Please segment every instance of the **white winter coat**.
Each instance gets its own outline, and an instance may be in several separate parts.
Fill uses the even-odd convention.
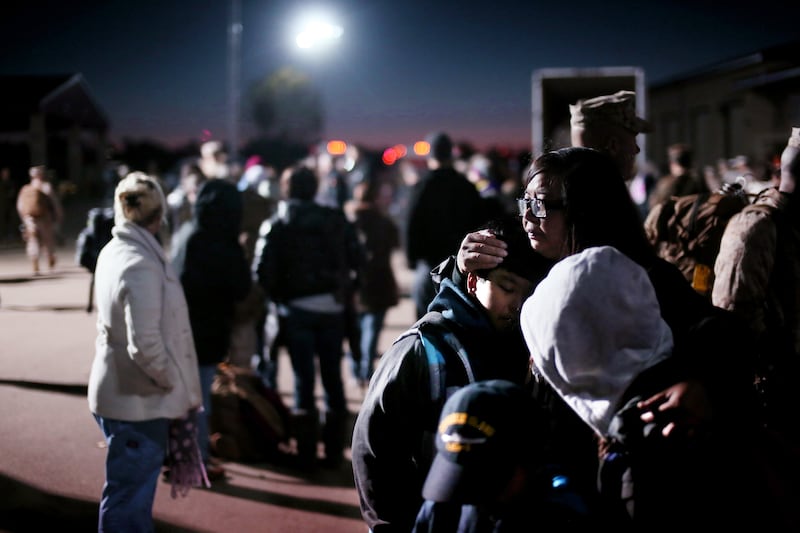
[[[167,259],[162,247],[148,230],[130,222],[115,225],[112,239],[100,252],[95,273],[95,297],[97,312],[97,334],[95,354],[89,381],[88,398],[91,412],[103,417],[127,421],[140,421],[158,418],[179,418],[189,410],[202,404],[197,358],[190,325],[187,306],[180,281]]]

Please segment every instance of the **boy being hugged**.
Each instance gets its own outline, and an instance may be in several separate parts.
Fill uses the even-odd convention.
[[[485,227],[507,243],[508,255],[499,267],[468,274],[465,285],[459,286],[449,279],[444,279],[426,314],[410,329],[400,336],[381,358],[368,390],[355,424],[352,445],[352,460],[356,487],[359,493],[362,515],[369,528],[373,531],[410,531],[422,502],[422,486],[434,456],[436,428],[445,400],[457,390],[472,382],[494,379],[503,379],[522,385],[529,377],[529,357],[519,325],[520,308],[525,300],[553,264],[533,250],[516,216],[492,221]]]

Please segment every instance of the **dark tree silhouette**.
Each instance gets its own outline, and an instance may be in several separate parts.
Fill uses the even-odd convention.
[[[247,101],[250,107],[253,122],[261,136],[270,139],[277,139],[309,145],[319,141],[323,127],[323,109],[321,96],[308,76],[289,67],[285,67],[253,84],[249,91]]]

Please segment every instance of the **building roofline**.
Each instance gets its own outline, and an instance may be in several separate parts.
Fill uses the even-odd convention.
[[[750,67],[775,61],[790,60],[794,63],[800,55],[800,40],[772,46],[736,57],[717,62],[670,77],[649,85],[649,90],[658,90],[675,84],[695,81],[741,70]]]

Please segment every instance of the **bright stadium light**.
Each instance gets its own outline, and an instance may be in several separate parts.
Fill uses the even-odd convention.
[[[298,47],[305,50],[310,49],[324,48],[338,41],[343,36],[343,28],[338,24],[331,21],[331,16],[323,13],[306,14],[298,25],[298,29],[295,35],[295,42]]]

